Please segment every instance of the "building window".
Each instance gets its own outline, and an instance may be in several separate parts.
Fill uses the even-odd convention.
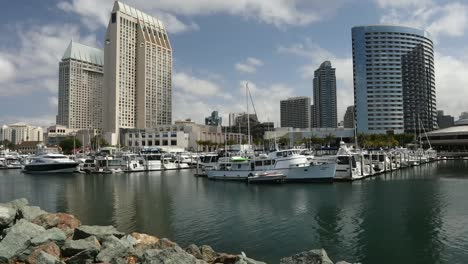
[[[111,22],[114,23],[116,22],[116,13],[112,13],[111,16]]]
[[[168,145],[168,140],[163,140],[163,144],[161,145],[166,146]]]
[[[177,140],[171,140],[171,144],[172,146],[176,146],[177,144]]]

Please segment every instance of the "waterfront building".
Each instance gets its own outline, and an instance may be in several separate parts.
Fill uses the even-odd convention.
[[[174,148],[192,151],[212,151],[217,149],[218,145],[224,145],[225,141],[240,142],[247,141],[247,136],[243,134],[237,133],[227,132],[220,126],[201,125],[189,120],[177,121],[171,125],[160,125],[153,128],[139,129],[121,129],[120,145],[133,150],[137,150],[146,147],[163,147],[167,149]],[[209,143],[201,145],[200,142]]]
[[[229,113],[229,125],[230,127],[238,125],[236,124],[238,123],[236,123],[238,119],[238,117],[245,115],[247,113]]]
[[[218,111],[213,111],[210,116],[206,117],[205,120],[205,125],[217,126],[221,126],[222,124],[222,117],[219,116]]]
[[[363,26],[353,27],[352,32],[353,63],[354,79],[354,100],[357,131],[365,133],[386,133],[390,131],[396,133],[413,133],[421,124],[428,132],[437,128],[433,43],[428,33],[422,30],[403,26],[375,25]]]
[[[91,143],[93,138],[101,135],[101,130],[92,128],[90,129],[77,129],[69,128],[65,126],[61,125],[55,125],[47,128],[47,130],[44,134],[44,144],[48,146],[56,146],[60,144],[60,142],[66,139],[74,137],[81,142],[83,146],[87,148],[92,148]]]
[[[456,126],[433,131],[426,134],[433,148],[438,151],[440,156],[468,156],[468,124]]]
[[[38,145],[40,145],[44,142],[40,141],[24,141],[15,146],[15,151],[18,151],[19,153],[26,154],[36,154],[36,153],[38,149]]]
[[[102,128],[102,121],[103,79],[103,73],[104,55],[102,50],[71,41],[68,46],[59,64],[58,113],[56,119],[56,123],[70,128],[77,129]]]
[[[318,127],[317,123],[316,122],[317,118],[316,117],[316,112],[315,105],[311,105],[310,112],[311,110],[311,122],[310,124],[312,128],[314,128]]]
[[[355,117],[354,112],[354,106],[348,106],[344,116],[344,127],[347,128],[354,128]]]
[[[310,110],[311,101],[309,97],[292,97],[285,100],[280,100],[280,117],[281,127],[306,128],[311,128],[311,108]]]
[[[337,128],[337,107],[336,84],[336,77],[335,68],[333,68],[330,61],[324,61],[320,66],[314,73],[313,86],[313,98],[315,110],[314,121],[314,127],[327,128]]]
[[[120,2],[116,1],[114,5],[106,32],[104,52],[104,92],[106,96],[104,102],[103,121],[106,138],[111,144],[117,144],[119,128],[152,128],[172,123],[172,50],[166,30],[161,21],[134,8]]]
[[[468,112],[462,112],[459,117],[459,120],[468,119]]]
[[[17,145],[23,142],[36,141],[43,142],[43,131],[41,127],[37,127],[25,124],[26,123],[17,123],[9,125],[2,127],[2,140],[7,140],[11,142],[16,145]]]
[[[438,128],[441,129],[442,129],[454,126],[455,125],[454,118],[453,116],[449,115],[444,115],[444,111],[443,110],[439,110],[438,112],[437,110],[437,120]]]

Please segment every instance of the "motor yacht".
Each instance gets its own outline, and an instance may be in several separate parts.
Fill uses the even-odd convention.
[[[28,163],[24,165],[23,171],[27,173],[71,173],[79,171],[79,163],[70,159],[66,156],[62,154],[54,153],[48,153],[42,154],[30,158]]]

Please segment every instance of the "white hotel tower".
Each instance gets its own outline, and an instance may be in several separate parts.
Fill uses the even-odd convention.
[[[172,49],[165,28],[159,20],[120,2],[116,1],[113,8],[107,30],[104,51],[104,101],[103,122],[107,140],[112,144],[117,144],[119,128],[152,128],[158,125],[171,124],[172,114],[172,85],[171,81],[172,71]]]

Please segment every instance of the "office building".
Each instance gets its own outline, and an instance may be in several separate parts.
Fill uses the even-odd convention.
[[[16,145],[17,145],[23,142],[37,141],[43,142],[43,131],[41,127],[37,127],[25,124],[26,123],[16,123],[14,124],[2,126],[2,140],[7,140],[11,142]]]
[[[309,97],[293,97],[286,100],[280,101],[280,119],[281,127],[304,128],[310,128],[311,126],[310,121],[311,123],[311,111],[310,109],[311,101]]]
[[[423,126],[428,132],[437,128],[433,43],[428,33],[422,30],[402,26],[370,25],[354,27],[352,31],[354,84],[354,100],[357,131],[365,133],[373,133],[377,134],[389,132],[398,133],[414,133],[419,125]]]
[[[221,126],[222,124],[222,117],[220,117],[218,111],[213,111],[210,116],[206,117],[205,120],[205,125],[217,126]]]
[[[454,117],[449,115],[444,115],[444,111],[443,110],[439,110],[438,112],[437,110],[437,120],[438,128],[441,129],[442,129],[454,126],[455,124]]]
[[[324,61],[320,66],[314,73],[313,86],[313,98],[315,110],[314,121],[314,127],[327,128],[337,128],[337,107],[336,84],[336,79],[335,68],[333,68],[330,61]]]
[[[119,128],[153,128],[160,125],[171,124],[172,118],[172,50],[166,30],[161,22],[157,19],[123,3],[116,1],[113,8],[105,37],[104,58],[104,90],[105,96],[103,116],[105,136],[109,143],[117,144]]]
[[[316,116],[316,112],[315,105],[311,105],[310,107],[311,115],[311,122],[310,124],[312,128],[314,128],[318,127],[316,121],[317,120]]]
[[[355,119],[354,110],[354,106],[348,106],[344,116],[344,128],[354,128],[354,117]]]
[[[102,50],[71,41],[66,50],[59,64],[59,80],[58,103],[58,112],[55,123],[74,129],[102,128],[103,73],[104,55]]]

